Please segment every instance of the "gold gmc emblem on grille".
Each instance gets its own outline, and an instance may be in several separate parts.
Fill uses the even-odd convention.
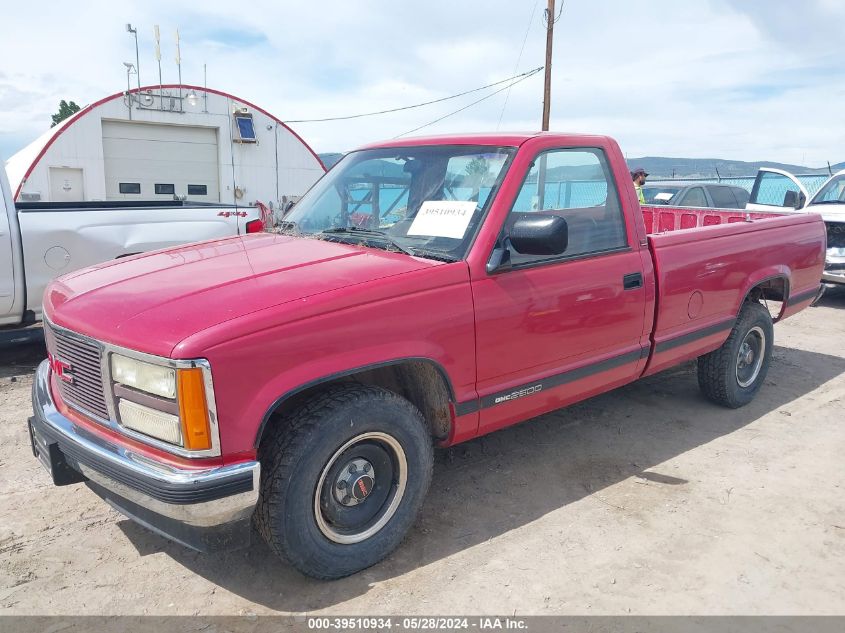
[[[72,384],[74,381],[71,364],[48,352],[48,362],[51,369],[58,378],[63,381]]]

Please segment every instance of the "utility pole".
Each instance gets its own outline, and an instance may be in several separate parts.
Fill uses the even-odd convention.
[[[546,43],[545,75],[543,108],[542,131],[549,131],[551,78],[552,62],[553,34],[553,30],[555,18],[555,0],[548,0],[548,7],[546,13],[546,22],[547,26]]]

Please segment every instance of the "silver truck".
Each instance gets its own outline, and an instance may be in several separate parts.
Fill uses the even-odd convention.
[[[809,213],[820,213],[825,223],[827,234],[827,245],[825,265],[822,280],[828,286],[845,286],[845,169],[832,175],[826,180],[815,194],[811,196],[804,184],[796,177],[788,172],[772,168],[761,168],[757,175],[746,209],[750,211],[784,213],[804,212]]]
[[[52,279],[85,267],[139,253],[182,244],[262,231],[265,226],[258,208],[195,203],[179,200],[124,203],[117,201],[54,203],[14,203],[5,170],[0,166],[0,328],[7,329],[36,323],[41,319],[43,291]]]

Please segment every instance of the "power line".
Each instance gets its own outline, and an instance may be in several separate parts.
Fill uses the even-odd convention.
[[[527,79],[542,70],[541,66],[516,77],[520,77],[508,85],[485,96],[459,109],[413,129],[402,133],[392,138],[399,138],[439,122],[449,117],[459,113],[477,104],[498,94]]]
[[[539,0],[535,0],[535,1],[524,37],[513,72],[516,73],[520,63],[531,27]],[[510,90],[508,90],[500,114],[497,124],[496,129],[498,131],[509,100]]]
[[[316,119],[296,120],[285,119],[285,123],[301,123],[324,122],[354,119],[396,112],[425,106],[453,99],[480,91],[515,79],[526,78],[541,70],[543,66],[522,73],[476,88],[453,95],[417,104],[390,109],[374,112],[343,116]]]

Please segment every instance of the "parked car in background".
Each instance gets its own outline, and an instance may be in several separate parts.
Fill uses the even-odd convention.
[[[0,166],[0,327],[13,328],[41,320],[42,296],[47,285],[53,278],[99,263],[149,251],[187,243],[263,231],[262,211],[254,207],[241,207],[185,201],[25,202],[14,204],[5,170]]]
[[[800,212],[821,214],[826,226],[827,236],[827,246],[825,268],[821,279],[827,284],[834,285],[845,285],[845,170],[836,173],[826,180],[815,194],[811,195],[804,183],[796,176],[785,171],[771,168],[761,168],[755,180],[747,209],[755,212],[789,213]]]
[[[741,187],[731,185],[710,183],[687,183],[674,181],[656,182],[648,182],[643,188],[646,204],[655,205],[667,205],[681,207],[702,207],[736,209],[744,209],[749,199],[749,192]]]

